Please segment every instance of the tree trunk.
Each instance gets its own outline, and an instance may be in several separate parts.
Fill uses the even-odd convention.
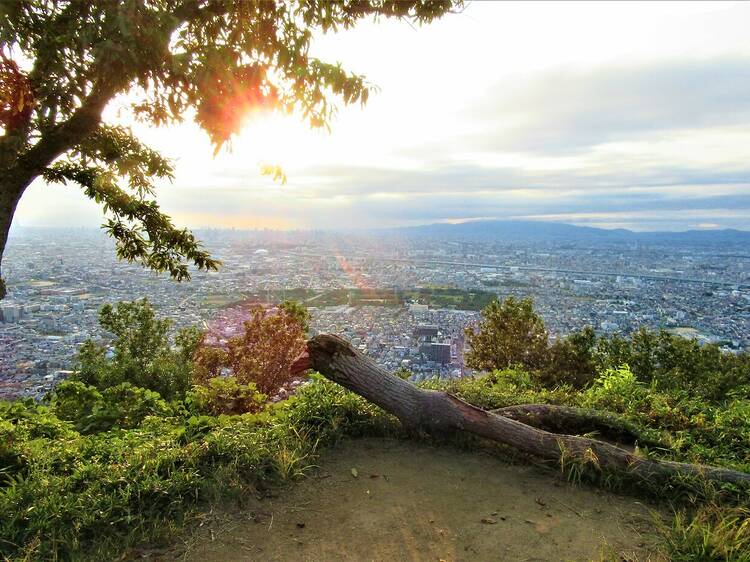
[[[21,178],[10,175],[0,174],[0,301],[6,296],[6,288],[4,279],[2,276],[2,264],[3,256],[14,214],[18,203],[23,193],[28,186],[31,180],[24,182]]]
[[[664,447],[663,444],[643,437],[634,425],[614,415],[598,411],[572,407],[547,404],[523,404],[490,410],[491,413],[515,420],[530,426],[554,433],[582,435],[595,433],[608,441],[620,444],[639,445],[651,447]]]
[[[674,477],[703,477],[714,481],[750,484],[750,474],[721,468],[647,459],[610,444],[584,437],[553,433],[532,427],[516,420],[479,409],[445,392],[420,389],[408,382],[386,372],[371,359],[356,351],[344,339],[331,335],[319,335],[309,341],[307,355],[297,363],[296,368],[301,369],[309,366],[333,381],[360,395],[396,416],[405,426],[438,434],[460,430],[510,446],[525,454],[561,465],[575,463],[591,465],[606,472],[615,473],[651,483],[667,480]]]

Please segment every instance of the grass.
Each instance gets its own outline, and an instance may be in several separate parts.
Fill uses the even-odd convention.
[[[720,560],[743,562],[750,562],[750,509],[742,507],[723,508],[719,506],[711,505],[692,512],[682,511],[677,512],[669,524],[661,522],[659,526],[663,551],[667,559],[675,561]]]
[[[369,435],[401,435],[398,423],[372,404],[317,376],[294,397],[254,414],[208,416],[196,411],[189,402],[161,405],[128,429],[119,428],[116,420],[92,434],[59,417],[54,406],[18,402],[0,405],[0,560],[107,560],[145,543],[162,545],[195,521],[199,511],[214,502],[237,501],[260,486],[302,478],[315,463],[319,449],[346,437]],[[606,373],[589,389],[579,392],[568,387],[544,388],[524,371],[508,370],[481,377],[447,382],[430,381],[423,386],[444,389],[486,409],[521,403],[541,402],[603,409],[619,415],[650,440],[665,444],[663,448],[641,452],[659,458],[716,464],[750,471],[750,418],[746,398],[708,404],[675,390],[668,392],[639,384],[625,372]],[[659,522],[660,556],[667,560],[750,561],[750,494],[746,489],[718,488],[696,480],[675,481],[641,492],[673,508],[673,520]],[[575,484],[595,479],[599,485],[618,490],[626,487],[621,476],[600,473],[595,458],[571,459],[562,450],[559,470]],[[467,438],[466,447],[482,446],[477,439]]]
[[[605,373],[587,389],[580,391],[564,386],[551,389],[537,384],[533,377],[521,370],[507,370],[480,377],[456,380],[445,383],[434,381],[424,383],[425,387],[447,390],[482,408],[491,409],[523,403],[549,403],[595,409],[615,413],[639,434],[644,442],[662,443],[661,447],[639,447],[638,453],[659,459],[715,465],[750,472],[750,400],[741,395],[716,403],[685,392],[677,385],[665,391],[664,380],[659,388],[639,383],[627,369],[616,369]],[[636,485],[621,474],[608,474],[600,471],[596,458],[573,459],[561,448],[559,470],[572,483],[593,482],[608,489],[643,495],[662,504],[674,513],[672,520],[658,521],[658,560],[750,562],[750,490],[729,485],[719,486],[698,478],[681,478],[646,486],[641,482]]]
[[[306,387],[297,397],[260,414],[229,416],[199,416],[185,410],[166,417],[148,416],[136,429],[112,429],[87,435],[78,433],[71,423],[60,420],[51,408],[27,403],[0,407],[0,466],[4,466],[0,482],[0,560],[106,560],[142,543],[161,543],[173,537],[176,531],[191,521],[199,508],[213,501],[237,499],[263,485],[301,478],[313,464],[318,448],[343,437],[383,432],[396,426],[390,418],[361,399],[332,384],[319,381]]]

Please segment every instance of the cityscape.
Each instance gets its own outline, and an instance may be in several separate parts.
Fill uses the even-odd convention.
[[[107,342],[108,335],[98,326],[98,311],[103,304],[148,297],[162,317],[169,317],[177,328],[192,325],[237,330],[250,303],[274,304],[289,298],[303,303],[311,313],[311,334],[325,332],[339,334],[389,370],[408,369],[415,379],[460,377],[468,373],[463,361],[465,328],[478,323],[481,308],[495,298],[531,296],[553,339],[590,325],[600,334],[628,334],[641,327],[669,330],[682,336],[717,344],[728,353],[750,349],[750,256],[744,255],[742,242],[678,239],[668,236],[643,238],[600,236],[575,231],[567,237],[519,235],[512,239],[489,236],[462,236],[461,230],[398,230],[376,234],[354,233],[209,230],[198,233],[208,249],[223,262],[219,272],[194,272],[191,282],[178,283],[133,264],[116,261],[112,242],[98,229],[18,229],[12,234],[3,264],[10,294],[0,305],[0,399],[18,396],[40,397],[73,370],[78,347],[89,338]]]

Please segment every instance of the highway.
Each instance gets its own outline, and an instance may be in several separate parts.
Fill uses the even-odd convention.
[[[605,277],[614,278],[618,277],[644,280],[693,284],[697,284],[744,289],[750,289],[750,284],[745,284],[720,280],[708,280],[684,277],[651,275],[622,272],[608,272],[555,268],[536,266],[521,266],[501,264],[438,260],[430,260],[397,258],[373,255],[346,256],[292,252],[284,251],[288,254],[301,257],[322,258],[337,258],[342,257],[348,261],[367,259],[368,260],[411,264],[416,265],[439,265],[484,268],[499,270],[513,270],[582,276]]]

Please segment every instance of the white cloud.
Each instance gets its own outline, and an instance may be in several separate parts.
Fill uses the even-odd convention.
[[[190,226],[266,226],[285,227],[372,226],[496,216],[580,217],[580,213],[595,214],[603,224],[657,225],[662,215],[671,229],[706,223],[750,228],[747,151],[750,141],[750,47],[745,24],[750,18],[750,3],[488,3],[474,2],[464,12],[418,30],[400,22],[371,23],[315,42],[315,54],[363,74],[382,88],[365,109],[343,108],[331,135],[312,131],[291,118],[269,118],[250,124],[234,144],[234,151],[213,158],[209,140],[192,123],[157,131],[135,126],[140,135],[177,161],[175,183],[159,186],[160,200],[178,223]],[[100,224],[99,210],[71,187],[47,187],[36,183],[22,201],[16,217],[20,224]],[[261,162],[284,165],[290,182],[278,187],[257,172]],[[696,217],[696,208],[712,210],[707,217]],[[107,117],[116,120],[118,107],[111,107]]]

